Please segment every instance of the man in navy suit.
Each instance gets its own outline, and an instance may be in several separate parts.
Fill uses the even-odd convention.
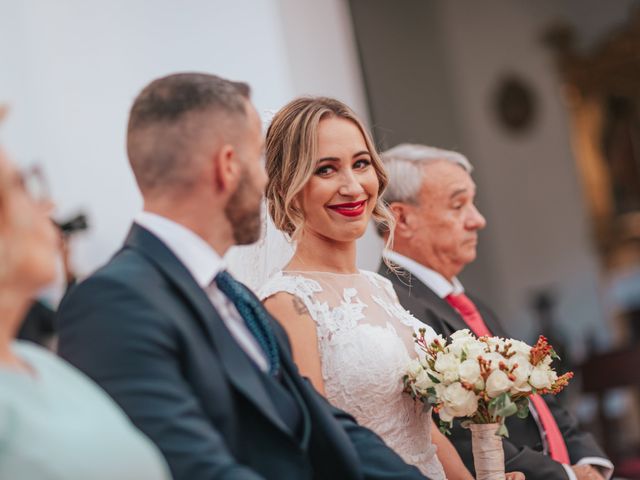
[[[122,249],[104,266],[70,292],[59,311],[59,353],[101,385],[166,456],[175,480],[250,479],[342,479],[423,478],[415,468],[407,465],[373,433],[357,425],[349,415],[330,406],[297,372],[284,331],[264,310],[254,295],[226,272],[222,258],[229,246],[256,242],[260,233],[260,208],[266,176],[262,161],[263,143],[260,118],[249,99],[249,86],[210,75],[190,73],[167,76],[151,83],[137,96],[131,111],[127,136],[128,158],[144,200],[144,210],[138,214]]]
[[[474,204],[476,187],[470,175],[471,166],[467,158],[458,153],[420,145],[402,144],[381,155],[389,174],[389,184],[384,194],[396,219],[393,251],[385,252],[386,259],[397,267],[394,272],[382,263],[379,272],[391,280],[402,305],[414,315],[445,337],[460,329],[470,329],[479,335],[491,334],[506,337],[503,327],[491,310],[464,289],[457,276],[476,256],[478,233],[487,223]],[[580,429],[575,419],[550,396],[533,398],[530,416],[524,420],[512,416],[506,420],[510,435],[503,442],[507,470],[522,471],[528,480],[600,480],[610,477],[613,466],[591,436]],[[451,440],[469,469],[474,472],[470,433],[456,422],[452,431]]]

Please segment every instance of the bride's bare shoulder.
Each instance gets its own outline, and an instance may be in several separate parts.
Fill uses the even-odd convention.
[[[271,315],[273,316],[285,325],[301,317],[305,317],[310,318],[309,311],[305,304],[300,297],[286,291],[279,291],[268,297],[263,300],[264,305]]]
[[[284,291],[280,291],[263,300],[265,307],[269,312],[284,328],[289,338],[292,348],[294,360],[303,376],[307,377],[321,394],[324,394],[324,387],[316,324],[303,301],[297,295]]]

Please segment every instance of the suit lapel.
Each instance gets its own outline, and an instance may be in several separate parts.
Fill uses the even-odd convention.
[[[434,314],[438,319],[446,324],[450,331],[445,333],[449,335],[457,330],[469,328],[460,315],[448,302],[437,295],[431,289],[405,269],[397,266],[397,273],[392,272],[383,262],[379,269],[379,273],[391,280],[397,290],[403,291],[420,303],[426,311],[426,318],[421,315],[417,318],[426,323],[425,319]],[[469,297],[475,305],[492,335],[506,337],[506,333],[494,314],[478,299],[467,293]]]
[[[323,478],[357,478],[361,476],[358,467],[360,461],[351,441],[344,429],[340,428],[330,411],[330,404],[322,404],[321,400],[325,400],[314,390],[309,381],[301,376],[290,354],[291,347],[285,332],[276,319],[268,315],[279,347],[283,379],[291,385],[291,393],[300,406],[303,417],[303,431],[300,437],[300,446],[303,450],[307,450],[312,442],[316,444],[311,450],[311,454],[319,458]],[[324,460],[328,457],[332,458],[332,462],[328,463]],[[319,448],[326,453],[318,453]],[[351,471],[351,475],[344,474]]]
[[[392,281],[393,284],[396,289],[402,291],[420,305],[425,312],[425,316],[417,312],[413,312],[417,318],[426,323],[425,318],[434,315],[448,326],[451,332],[462,329],[467,328],[466,324],[458,312],[454,309],[443,299],[439,297],[426,285],[408,271],[396,265],[396,272],[391,271],[384,263],[380,266],[379,273]]]
[[[259,373],[231,335],[203,289],[198,284],[186,268],[166,246],[156,236],[139,226],[134,224],[125,243],[126,247],[133,248],[159,269],[170,281],[175,287],[177,292],[192,306],[196,313],[195,317],[206,332],[218,355],[229,380],[248,400],[280,429],[289,435],[293,435],[280,418],[262,382],[258,377]]]
[[[287,353],[290,348],[280,336],[276,335],[282,353],[281,357],[284,374],[289,376],[289,380],[294,384],[303,404],[313,407],[305,410],[305,428],[301,444],[306,449],[314,436],[316,439],[316,446],[327,450],[332,459],[331,463],[322,465],[326,478],[339,478],[347,472],[353,472],[348,478],[357,478],[361,476],[356,466],[360,464],[360,460],[351,440],[343,428],[335,428],[337,423],[330,413],[329,409],[319,403],[320,395],[313,390],[308,381],[299,375],[297,367]],[[315,417],[314,426],[324,425],[324,429],[311,428],[312,421],[310,415]],[[318,454],[312,450],[312,454]],[[320,434],[322,438],[318,440]]]
[[[507,333],[497,319],[494,313],[480,301],[480,300],[469,294],[468,295],[476,306],[482,318],[487,326],[494,336],[508,337]]]

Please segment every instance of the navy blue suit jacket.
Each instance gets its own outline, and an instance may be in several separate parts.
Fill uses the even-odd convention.
[[[290,377],[305,413],[302,434],[296,437],[281,419],[259,375],[263,375],[232,337],[208,298],[185,267],[159,239],[142,227],[134,225],[122,249],[103,267],[73,289],[65,299],[58,313],[60,355],[87,374],[109,393],[132,420],[162,451],[176,480],[247,479],[300,479],[323,478],[366,479],[389,478],[412,479],[423,478],[415,468],[407,465],[372,432],[357,425],[351,416],[331,406],[299,375],[290,355],[290,347],[284,332],[277,322],[271,322],[278,337],[284,373]]]

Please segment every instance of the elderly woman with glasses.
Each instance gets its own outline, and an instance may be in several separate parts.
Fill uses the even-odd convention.
[[[43,199],[37,175],[22,176],[0,148],[0,479],[38,479],[94,480],[103,479],[169,479],[167,468],[156,447],[134,427],[114,402],[88,378],[48,351],[35,345],[14,340],[20,324],[36,293],[54,279],[59,237],[49,217],[53,205]],[[0,105],[0,120],[4,111]]]

